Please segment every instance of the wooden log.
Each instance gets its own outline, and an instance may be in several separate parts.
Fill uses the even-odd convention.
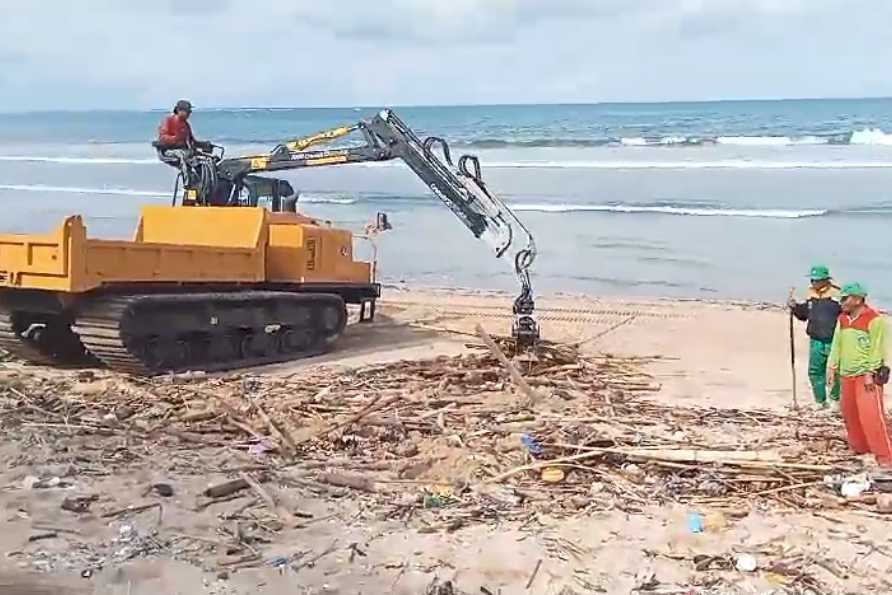
[[[220,498],[228,496],[241,490],[249,488],[250,484],[245,480],[240,478],[212,486],[206,489],[203,493],[204,496],[211,498]]]
[[[338,472],[330,472],[319,475],[316,479],[323,483],[340,487],[346,487],[371,493],[378,492],[377,486],[374,480],[368,477],[358,474]]]
[[[259,404],[255,403],[253,405],[260,416],[273,434],[279,436],[289,455],[293,456],[297,453],[298,447],[292,436],[283,428],[279,424],[275,423],[262,407]]]
[[[534,404],[541,400],[541,396],[531,387],[510,360],[509,360],[491,337],[479,323],[476,328],[478,334],[488,348],[508,373],[513,382],[517,387],[529,400],[530,404]]]

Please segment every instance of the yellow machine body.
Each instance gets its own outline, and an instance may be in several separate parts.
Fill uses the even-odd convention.
[[[189,369],[218,370],[286,361],[324,352],[334,344],[347,325],[347,303],[360,305],[360,321],[372,320],[380,286],[374,282],[371,263],[354,260],[353,234],[294,212],[274,213],[255,207],[144,206],[134,238],[130,241],[91,239],[80,215],[67,217],[60,226],[48,234],[0,234],[0,348],[31,362],[44,364],[101,363],[124,373],[145,374]]]
[[[0,234],[0,288],[41,290],[76,294],[117,285],[147,283],[227,283],[250,284],[277,283],[299,284],[310,283],[371,283],[371,264],[353,260],[353,234],[347,230],[332,228],[297,213],[271,213],[261,208],[145,206],[142,211],[133,242],[89,238],[81,216],[68,216],[59,227],[47,234]]]

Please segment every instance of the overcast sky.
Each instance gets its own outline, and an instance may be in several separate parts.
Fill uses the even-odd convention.
[[[0,29],[0,110],[169,107],[173,98],[190,97],[197,106],[316,106],[688,100],[767,97],[892,96],[892,0],[378,0],[114,0],[2,1]]]

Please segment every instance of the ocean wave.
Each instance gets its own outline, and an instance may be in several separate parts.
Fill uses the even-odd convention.
[[[592,212],[628,214],[655,214],[689,216],[736,217],[794,219],[827,215],[831,211],[820,209],[763,209],[677,206],[671,205],[596,204],[536,203],[511,203],[512,209],[519,212],[528,211],[550,213]]]
[[[348,205],[352,205],[360,202],[360,199],[340,196],[328,196],[312,194],[300,194],[299,198],[299,202],[305,203],[320,204]]]
[[[0,161],[13,162],[39,162],[69,164],[156,164],[161,163],[156,159],[142,159],[128,158],[106,157],[64,157],[20,155],[0,155]]]
[[[146,191],[123,188],[92,188],[82,187],[60,186],[36,184],[32,185],[16,184],[0,184],[0,190],[5,190],[31,192],[52,192],[85,194],[134,196],[155,197],[166,196],[171,193],[165,192]]]
[[[510,207],[517,212],[535,212],[549,214],[576,213],[601,213],[623,215],[662,215],[712,217],[787,219],[802,219],[832,215],[849,216],[892,216],[892,203],[869,205],[841,210],[821,209],[769,208],[710,206],[699,203],[665,203],[643,204],[607,203],[602,204],[550,202],[526,202],[519,200],[509,200]],[[439,204],[437,200],[430,195],[395,196],[391,195],[308,192],[299,196],[299,204],[323,204],[347,207],[358,204],[373,204],[403,202],[418,206]],[[88,195],[107,195],[160,198],[169,196],[169,191],[153,191],[124,188],[61,186],[37,184],[0,184],[0,190],[31,192],[52,192]]]
[[[779,136],[720,136],[715,138],[716,144],[743,146],[781,146],[804,145],[814,145],[827,144],[830,142],[829,138],[810,135],[801,137]]]
[[[864,129],[853,132],[849,140],[849,144],[858,145],[892,145],[892,134],[884,132],[883,130],[876,128]]]
[[[507,169],[687,169],[861,169],[892,168],[892,161],[845,161],[841,160],[787,161],[754,160],[742,159],[722,159],[697,161],[613,160],[499,161],[483,162],[484,167]],[[155,159],[118,158],[110,157],[57,157],[35,156],[0,156],[0,162],[36,162],[91,165],[136,165],[161,164]],[[358,167],[372,168],[385,167],[406,167],[402,162],[396,160],[387,162],[373,162],[357,164]],[[888,142],[892,145],[892,135]]]
[[[833,133],[805,133],[794,135],[749,135],[745,134],[703,135],[687,135],[679,134],[582,138],[572,137],[547,137],[520,139],[507,138],[484,138],[459,140],[452,144],[482,148],[543,147],[602,147],[606,146],[637,147],[681,147],[688,146],[721,145],[748,147],[767,147],[825,145],[892,145],[892,133],[887,133],[878,128],[865,128],[865,129]]]
[[[696,161],[638,161],[592,160],[540,161],[500,161],[483,163],[485,168],[522,169],[690,169],[861,169],[892,168],[892,161],[778,161],[732,159],[728,160]]]

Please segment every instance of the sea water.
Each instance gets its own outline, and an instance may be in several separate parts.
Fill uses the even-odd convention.
[[[840,281],[858,279],[870,287],[877,302],[892,302],[892,233],[892,99],[626,104],[421,107],[396,108],[397,113],[421,135],[445,136],[455,152],[479,154],[489,188],[503,197],[533,231],[540,251],[533,272],[536,289],[607,294],[784,300],[790,285],[802,286],[811,263],[826,262]],[[150,145],[163,112],[92,112],[0,113],[0,231],[45,231],[57,225],[65,214],[83,213],[92,236],[130,238],[141,204],[168,204],[176,171],[158,162]],[[509,290],[515,286],[510,262],[498,260],[400,162],[331,167],[282,173],[301,194],[299,205],[304,212],[359,231],[379,212],[387,212],[395,229],[379,238],[382,281]],[[198,109],[191,120],[197,136],[226,146],[228,155],[269,150],[280,141],[373,116],[378,108]]]

